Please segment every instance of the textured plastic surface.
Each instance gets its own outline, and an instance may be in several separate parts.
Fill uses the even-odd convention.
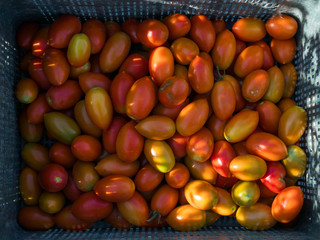
[[[320,2],[316,0],[305,1],[295,0],[236,0],[232,1],[222,0],[175,0],[170,1],[150,0],[141,1],[129,0],[114,1],[100,0],[16,0],[8,1],[0,0],[0,166],[0,239],[318,239],[320,226],[320,153],[319,149],[320,131],[320,43],[319,35],[320,29],[319,17],[320,9]],[[19,55],[15,41],[15,32],[20,23],[27,20],[35,20],[44,23],[50,23],[58,16],[65,13],[75,14],[83,21],[90,18],[98,18],[104,21],[111,20],[122,22],[127,18],[134,17],[139,19],[152,18],[160,18],[176,12],[183,13],[190,17],[196,14],[203,14],[212,19],[217,18],[222,18],[231,23],[243,16],[256,16],[265,20],[273,15],[281,13],[289,14],[296,18],[299,23],[299,31],[296,36],[298,47],[298,52],[294,61],[298,74],[298,83],[296,92],[294,97],[298,104],[308,111],[308,128],[300,144],[308,155],[308,163],[306,175],[298,181],[305,194],[305,204],[297,223],[292,227],[278,226],[267,231],[258,232],[248,231],[238,225],[234,219],[228,218],[222,218],[214,225],[195,232],[177,232],[168,227],[156,230],[133,228],[126,232],[120,232],[101,222],[95,225],[93,229],[80,233],[72,233],[58,229],[54,229],[44,232],[32,232],[21,229],[15,220],[21,205],[18,184],[19,174],[23,165],[20,157],[20,153],[23,142],[19,136],[18,121],[18,114],[20,107],[14,97],[14,90],[16,82],[22,77],[19,68]]]

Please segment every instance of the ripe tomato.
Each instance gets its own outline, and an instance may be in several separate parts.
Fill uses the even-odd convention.
[[[61,165],[66,168],[71,168],[76,160],[75,156],[73,155],[71,151],[70,146],[67,145],[59,142],[55,142],[50,148],[49,153],[49,159],[53,162]]]
[[[111,213],[112,209],[112,203],[102,200],[101,200],[93,191],[82,194],[76,201],[73,202],[71,209],[71,213],[77,218],[84,221],[88,222],[92,222],[100,220],[105,218]]]
[[[246,142],[244,141],[243,141],[233,144],[233,148],[237,156],[249,154],[246,148]]]
[[[143,21],[138,25],[137,34],[137,35],[139,39],[142,44],[149,48],[152,48],[160,46],[164,44],[167,40],[169,35],[169,31],[165,24],[155,19],[147,19]]]
[[[131,45],[130,37],[127,34],[123,32],[116,32],[110,37],[109,37],[104,46],[101,52],[99,60],[101,70],[105,73],[109,73],[113,72],[120,67],[120,66],[128,55]]]
[[[218,194],[218,203],[212,208],[213,212],[214,212],[222,216],[229,216],[233,214],[237,209],[237,205],[234,202],[229,192],[222,188],[217,187],[215,188]]]
[[[43,124],[33,124],[28,122],[27,118],[27,114],[26,109],[23,109],[20,114],[19,119],[19,126],[20,134],[25,141],[27,142],[31,142],[35,143],[40,141],[42,137],[43,133]]]
[[[245,105],[245,100],[243,96],[242,95],[241,87],[239,81],[232,76],[225,74],[221,80],[224,80],[228,82],[232,85],[234,91],[236,104],[235,107],[235,111],[237,112],[243,109]]]
[[[272,214],[273,217],[278,221],[282,223],[287,223],[291,221],[298,215],[301,210],[303,205],[304,199],[303,193],[300,187],[295,186],[291,186],[284,189],[277,195],[272,204],[271,210]]]
[[[267,70],[273,66],[274,65],[274,61],[271,50],[267,43],[265,41],[261,40],[262,41],[255,42],[248,44],[251,46],[260,46],[262,48],[263,52],[263,62],[262,69]]]
[[[91,68],[91,64],[89,60],[88,62],[87,62],[83,65],[79,67],[75,67],[71,66],[70,69],[70,73],[69,78],[72,79],[78,79],[79,75],[83,74],[84,73],[90,72]]]
[[[39,171],[46,165],[50,162],[48,154],[48,149],[40,144],[34,143],[27,143],[24,147],[21,153],[21,155],[26,164],[34,170]]]
[[[34,58],[29,60],[31,61],[28,63],[26,71],[28,71],[28,72],[30,76],[39,86],[41,88],[46,90],[50,88],[51,84],[46,76],[44,72],[42,61],[42,59],[38,58]]]
[[[189,38],[182,37],[177,39],[172,43],[170,48],[177,63],[184,65],[189,65],[192,60],[197,56],[199,55],[199,48],[197,44]]]
[[[24,78],[20,80],[16,86],[15,93],[17,99],[22,103],[28,104],[33,102],[37,97],[38,95],[39,89],[36,83],[36,82],[29,78]]]
[[[197,43],[201,51],[209,52],[212,48],[215,42],[216,35],[214,27],[212,23],[206,16],[202,15],[196,15],[191,18],[191,28],[189,34],[190,38],[195,42]]]
[[[259,187],[257,183],[253,181],[239,181],[234,185],[233,186],[231,191],[231,195],[233,200],[237,205],[242,206],[248,207],[256,203],[259,199],[260,195],[260,191]]]
[[[213,69],[214,69],[213,61],[211,55],[209,53],[202,51],[199,53],[199,56],[206,60],[209,64],[212,70]]]
[[[272,200],[273,202],[273,197],[277,195],[277,193],[273,192],[266,187],[260,180],[256,181],[257,185],[258,184],[260,191],[260,198],[258,202],[263,198],[267,199],[268,198],[272,198]],[[272,202],[271,202],[270,207],[272,203]]]
[[[164,174],[160,172],[153,168],[150,164],[146,164],[145,166],[138,171],[135,177],[135,184],[137,189],[141,192],[147,192],[151,191],[157,187],[162,181],[164,177]]]
[[[106,222],[107,222],[112,226],[118,229],[119,230],[128,230],[133,225],[127,221],[121,214],[118,209],[116,205],[114,203],[113,208],[111,214],[105,218]]]
[[[259,124],[265,131],[273,134],[276,135],[278,131],[278,126],[281,115],[281,112],[279,108],[273,103],[269,101],[261,101],[256,108],[256,109],[259,114]]]
[[[254,42],[262,40],[265,36],[266,35],[266,31],[264,23],[261,19],[254,17],[244,17],[233,24],[232,29],[233,32],[237,38],[243,41],[248,42]]]
[[[260,179],[261,181],[267,188],[273,192],[278,193],[283,190],[286,186],[286,184],[284,178],[286,174],[286,171],[283,165],[279,162],[267,162],[267,171],[265,175]]]
[[[292,106],[296,106],[296,102],[294,100],[287,98],[283,98],[277,105],[279,108],[281,112],[282,113],[286,111],[286,110]]]
[[[247,154],[247,155],[238,156],[231,161],[230,164],[229,168],[231,173],[240,180],[245,181],[254,181],[262,177],[263,177],[267,170],[267,166],[265,161],[259,157],[254,155]]]
[[[95,194],[101,198],[102,200],[112,202],[120,202],[129,200],[133,195],[135,191],[135,185],[134,183],[129,177],[120,175],[111,175],[101,179],[95,184],[94,189]]]
[[[108,39],[113,35],[118,32],[121,32],[121,28],[120,24],[114,21],[108,21],[104,23],[105,29],[106,29],[107,39]]]
[[[45,192],[45,191],[41,193],[39,200],[39,206],[41,210],[45,212],[50,214],[54,214],[58,212],[64,207],[65,201],[65,197],[63,193],[61,192],[53,192],[55,193]]]
[[[263,97],[264,100],[268,100],[274,102],[272,103],[276,103],[282,98],[284,90],[284,84],[285,84],[283,75],[280,69],[276,66],[272,67],[266,72],[268,72],[269,80],[269,85]]]
[[[143,136],[140,135],[135,128],[136,124],[133,120],[132,120],[121,127],[116,139],[116,150],[118,157],[122,160],[126,162],[132,162],[138,159],[143,149],[144,144],[144,140]]]
[[[31,60],[36,59],[35,56],[31,53],[33,52],[27,52],[22,58],[19,64],[20,70],[24,71],[28,71],[28,67],[30,63]],[[41,58],[40,61],[41,63]]]
[[[130,19],[126,19],[124,23],[122,25],[123,32],[124,32],[130,36],[131,42],[136,44],[140,42],[140,41],[137,35],[137,31],[139,23],[139,21],[138,20],[133,18],[128,18]]]
[[[38,175],[36,171],[28,167],[26,167],[21,171],[19,179],[19,185],[20,193],[24,203],[29,206],[38,205],[40,196],[42,190],[39,184],[38,179]]]
[[[73,173],[72,171],[74,181],[78,189],[84,192],[88,192],[92,190],[99,179],[99,176],[95,169],[95,164],[91,162],[78,161],[74,164],[73,169]]]
[[[102,150],[101,145],[98,139],[89,135],[80,135],[74,139],[71,145],[71,150],[73,155],[78,159],[82,161],[93,161],[97,159],[101,154]]]
[[[37,99],[30,104],[28,105],[26,110],[28,122],[34,124],[39,124],[43,122],[44,120],[44,115],[47,113],[52,111],[52,109],[48,103],[46,99],[46,97],[45,93],[41,93],[37,98]]]
[[[39,24],[34,22],[26,22],[22,24],[21,24],[18,29],[17,32],[16,40],[19,47],[23,48],[21,49],[30,50],[32,47],[32,43],[35,36],[38,31],[39,27]]]
[[[184,187],[189,180],[190,176],[189,170],[188,169],[184,164],[180,163],[176,163],[175,165],[169,172],[165,174],[165,178],[167,183],[170,187],[176,188],[180,188]]]
[[[106,39],[106,30],[104,24],[100,21],[96,19],[89,19],[83,24],[82,29],[82,33],[86,34],[90,40],[91,46],[91,50],[90,48],[91,54],[96,54],[100,52],[103,47],[104,44]]]
[[[54,226],[54,219],[52,215],[44,212],[38,207],[36,206],[32,206],[34,207],[26,207],[21,209],[18,214],[18,222],[20,226],[26,230],[33,230],[31,231],[40,230],[47,230]]]
[[[297,79],[297,73],[295,68],[293,64],[292,63],[288,63],[286,64],[281,66],[280,69],[283,75],[284,81],[284,85],[283,98],[290,98],[293,94],[295,90]]]
[[[277,222],[273,217],[271,214],[271,208],[267,205],[261,203],[257,203],[253,205],[248,207],[242,207],[238,208],[236,215],[236,218],[239,223],[240,224],[244,227],[250,230],[265,230],[274,226]]]
[[[307,112],[302,108],[298,106],[293,106],[289,108],[284,112],[282,114],[279,121],[278,135],[281,140],[287,145],[291,145],[296,143],[303,134],[306,128],[307,122]]]
[[[173,188],[166,184],[165,184],[158,188],[157,190],[153,195],[151,201],[150,207],[152,211],[154,211],[153,215],[157,216],[158,215],[163,216],[167,216],[176,206],[178,202],[179,195],[179,191],[177,189]]]
[[[89,38],[86,34],[82,33],[78,33],[78,34],[73,35],[68,45],[67,56],[67,58],[71,66],[78,67],[83,66],[89,60],[91,53],[91,43]]]
[[[43,167],[39,172],[39,182],[41,186],[45,191],[50,192],[57,192],[63,190],[67,183],[68,177],[68,175],[65,169],[65,168],[58,164],[54,163],[50,163]]]
[[[215,141],[224,140],[224,129],[227,122],[227,120],[221,120],[214,115],[216,114],[212,114],[210,118],[208,120],[206,124],[206,126],[211,132],[213,136],[214,140]]]
[[[73,175],[72,170],[68,170],[68,181],[66,186],[63,190],[63,192],[65,196],[69,201],[73,202],[80,197],[83,192],[80,190],[78,188],[75,183],[75,181]]]
[[[282,64],[286,64],[291,62],[293,60],[296,53],[296,40],[293,38],[289,38],[291,39],[284,40],[272,39],[270,43],[270,47],[273,55],[276,61]]]
[[[174,69],[174,76],[184,78],[182,79],[188,80],[188,70],[186,66],[179,64],[175,64]]]
[[[192,206],[188,204],[177,207],[171,211],[171,213],[167,216],[166,221],[169,225],[171,227],[176,230],[183,231],[194,231],[199,229],[203,227],[206,223],[206,215],[205,211],[197,209]]]
[[[288,156],[281,161],[284,166],[286,170],[286,176],[292,178],[299,178],[303,176],[305,172],[307,164],[307,157],[305,153],[300,147],[295,145],[290,145],[292,146],[288,146],[287,151],[288,149]]]
[[[215,19],[211,21],[213,22],[212,23],[215,29],[215,31],[217,35],[222,32],[226,29],[226,24],[224,20],[222,19]]]
[[[167,27],[169,31],[169,40],[174,40],[180,37],[182,37],[189,33],[191,27],[191,23],[187,16],[184,15],[179,13],[175,13],[164,18],[163,21],[163,22]]]
[[[120,117],[117,117],[115,116],[112,121],[109,127],[103,131],[102,138],[102,142],[105,150],[110,154],[116,153],[116,140],[119,132],[122,127],[126,122],[126,120]]]
[[[166,116],[172,119],[172,120],[176,120],[176,119],[183,108],[188,104],[189,104],[189,99],[186,99],[184,102],[177,106],[173,107],[168,107],[160,103],[159,102],[153,110],[152,113],[154,115],[161,115]]]
[[[298,25],[295,19],[290,16],[286,15],[276,15],[278,16],[274,16],[269,19],[268,20],[265,25],[267,31],[273,38],[283,40],[289,39],[293,37],[296,33],[297,31]]]
[[[148,72],[148,60],[144,57],[141,55],[137,53],[132,53],[134,54],[129,55],[120,67],[119,72],[120,73],[124,71],[129,74],[136,80],[143,77],[144,76],[146,76]]]
[[[181,158],[185,156],[186,154],[186,146],[188,138],[181,135],[177,132],[175,132],[175,133],[172,137],[167,140],[167,142],[171,148],[173,152],[175,157],[177,158]]]
[[[91,72],[87,72],[80,75],[79,76],[79,83],[81,88],[84,93],[86,93],[92,88],[96,87],[100,87],[109,92],[111,84],[111,80],[106,76],[104,74]]]

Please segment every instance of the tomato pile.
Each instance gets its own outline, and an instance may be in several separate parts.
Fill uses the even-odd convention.
[[[294,186],[298,178],[303,176],[307,162],[306,154],[299,146],[299,140],[306,128],[308,114],[291,99],[295,89],[297,78],[296,70],[292,62],[296,53],[295,35],[297,30],[297,23],[292,17],[284,15],[275,16],[264,22],[256,17],[245,17],[235,22],[231,29],[227,29],[225,22],[220,19],[211,21],[206,16],[197,15],[189,19],[183,14],[172,14],[161,21],[154,19],[143,20],[127,19],[122,25],[111,21],[103,23],[95,19],[91,19],[82,24],[77,17],[70,15],[61,16],[49,26],[41,26],[32,22],[23,23],[17,33],[17,45],[27,51],[20,64],[21,69],[28,73],[29,77],[21,79],[16,86],[16,97],[23,105],[19,120],[21,136],[26,142],[21,155],[26,165],[20,176],[20,191],[25,207],[18,213],[18,222],[24,228],[30,230],[45,230],[55,226],[72,231],[80,231],[90,228],[97,221],[104,220],[117,229],[128,230],[132,225],[150,228],[162,227],[167,224],[175,229],[185,231],[196,230],[212,224],[221,216],[235,217],[238,222],[247,229],[262,230],[272,227],[278,222],[287,223],[295,220],[303,206],[303,194],[299,186]],[[44,136],[54,141],[49,148],[39,143]]]

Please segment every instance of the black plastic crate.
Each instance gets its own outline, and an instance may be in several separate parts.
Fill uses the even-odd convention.
[[[99,0],[16,0],[6,1],[0,0],[0,131],[0,239],[224,239],[319,239],[320,229],[320,126],[320,23],[319,17],[320,9],[320,2],[316,0],[228,0],[174,0],[170,1],[152,0]],[[47,231],[34,232],[23,230],[16,221],[16,217],[21,205],[19,193],[19,177],[23,164],[19,154],[24,141],[19,137],[18,120],[18,113],[21,106],[15,99],[14,93],[15,85],[22,76],[19,67],[20,56],[15,40],[16,28],[23,22],[27,20],[35,20],[44,24],[51,23],[59,16],[67,13],[77,15],[82,21],[92,18],[97,18],[103,21],[110,20],[121,22],[130,17],[139,19],[154,18],[160,19],[172,13],[182,13],[190,17],[197,14],[204,14],[211,19],[222,18],[227,22],[231,23],[244,16],[255,16],[265,20],[276,14],[283,13],[291,15],[298,21],[299,29],[296,36],[297,42],[297,54],[294,61],[298,74],[298,82],[294,98],[299,106],[303,107],[308,113],[308,122],[307,129],[299,145],[306,151],[308,158],[306,175],[298,181],[298,185],[303,189],[305,200],[304,206],[297,223],[290,227],[277,226],[269,230],[263,231],[249,231],[240,226],[233,218],[221,218],[212,226],[193,232],[180,232],[167,227],[153,230],[133,227],[128,231],[122,232],[117,230],[102,222],[96,224],[92,229],[79,233],[74,233],[54,228]]]

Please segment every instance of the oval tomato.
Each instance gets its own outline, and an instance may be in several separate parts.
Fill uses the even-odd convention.
[[[286,64],[291,62],[293,60],[296,53],[296,48],[297,48],[296,44],[296,40],[293,38],[285,40],[272,39],[270,43],[270,47],[273,55],[276,61],[282,64]]]
[[[232,187],[231,194],[233,200],[237,205],[242,206],[248,207],[256,203],[259,199],[260,195],[260,191],[259,187],[256,182],[252,181],[239,181]]]
[[[219,199],[217,203],[212,209],[214,212],[222,216],[229,216],[233,214],[236,211],[237,207],[232,198],[230,193],[224,189],[217,187],[215,188],[218,194],[218,199]]]
[[[236,157],[236,155],[232,147],[227,141],[223,140],[222,140],[215,143],[214,149],[213,153],[211,157],[211,163],[216,172],[222,176],[227,177],[231,177],[231,174],[229,168],[230,163],[232,159]]]
[[[45,192],[45,191],[41,193],[39,200],[39,206],[41,210],[45,212],[50,214],[54,214],[58,212],[64,207],[65,201],[65,197],[63,193],[61,192],[53,192],[55,193]]]
[[[243,78],[247,75],[254,70],[259,69],[262,67],[263,63],[263,50],[261,47],[257,46],[249,46],[242,51],[237,58],[234,65],[234,72],[238,77]]]
[[[36,59],[40,60],[40,64],[41,63],[41,59],[37,58],[35,58],[35,56],[31,53],[33,52],[27,52],[22,58],[19,64],[19,66],[20,70],[24,71],[28,71],[28,67],[30,63],[31,60]]]
[[[99,179],[99,175],[98,174],[95,170],[95,164],[91,162],[78,161],[74,164],[73,169],[73,173],[72,171],[74,181],[78,189],[84,192],[88,192],[92,190]]]
[[[286,171],[282,164],[279,162],[267,162],[267,171],[266,173],[260,180],[269,190],[273,192],[278,193],[283,190],[286,186],[286,184],[284,178],[286,174]]]
[[[217,177],[217,173],[212,166],[213,165],[209,162],[211,161],[200,162],[192,160],[190,157],[186,156],[184,159],[184,163],[187,167],[189,170],[190,174],[194,179],[207,181],[208,182],[215,185]]]
[[[232,76],[230,75],[225,74],[221,80],[224,80],[229,82],[232,86],[234,91],[236,104],[235,107],[235,111],[237,112],[243,109],[245,105],[245,100],[242,95],[241,87],[239,81]]]
[[[78,34],[73,35],[68,45],[67,54],[67,58],[71,66],[78,67],[83,66],[89,60],[91,53],[91,42],[89,38],[86,34],[82,33],[78,33]]]
[[[164,174],[160,172],[153,168],[150,164],[146,164],[145,166],[138,171],[134,179],[136,187],[140,192],[148,192],[154,190],[162,181],[164,177]]]
[[[286,111],[286,110],[292,106],[296,106],[296,102],[294,100],[287,98],[283,98],[277,105],[279,108],[281,112],[282,113]]]
[[[165,24],[164,24],[158,20],[154,19],[147,19],[143,21],[138,25],[137,34],[137,35],[139,39],[142,44],[149,48],[152,48],[160,46],[164,44],[167,40],[169,36],[169,31]]]
[[[215,185],[216,187],[220,187],[225,189],[227,190],[231,188],[238,180],[236,177],[224,177],[218,174],[217,173],[217,177]]]
[[[214,69],[213,61],[211,55],[208,53],[203,51],[199,53],[199,56],[206,60],[209,64],[209,66],[212,68],[210,69]]]
[[[42,60],[43,59],[37,58],[32,58],[34,59],[30,59],[30,61],[27,66],[27,70],[30,76],[39,86],[41,88],[46,90],[50,88],[51,84],[48,79],[44,71]]]
[[[299,178],[303,176],[305,172],[307,164],[307,158],[306,154],[300,147],[295,145],[290,145],[292,146],[288,146],[287,150],[288,152],[288,156],[281,161],[284,166],[286,170],[286,176],[292,178]]]
[[[85,161],[93,161],[97,159],[101,154],[102,150],[101,145],[98,139],[89,135],[80,135],[74,139],[71,145],[71,149],[72,153],[78,160]]]
[[[281,112],[279,108],[273,103],[269,101],[263,101],[261,102],[260,102],[256,108],[256,109],[259,114],[259,124],[265,131],[276,135],[278,131],[278,126],[281,115]]]
[[[18,100],[22,103],[28,104],[33,102],[37,97],[38,95],[39,89],[36,83],[36,82],[29,78],[23,78],[17,83],[15,91],[15,95]]]
[[[27,207],[23,208],[19,211],[17,219],[20,226],[25,229],[34,231],[37,230],[47,230],[54,226],[54,219],[52,215],[44,212],[38,207],[36,206],[32,206],[34,207]]]
[[[45,191],[50,192],[57,192],[63,190],[67,183],[68,177],[68,175],[65,169],[65,168],[58,164],[52,163],[50,163],[43,167],[39,172],[39,181],[40,185]]]
[[[176,206],[178,202],[179,195],[179,191],[177,189],[173,188],[166,184],[164,184],[153,194],[150,205],[151,210],[154,211],[153,215],[156,216],[158,215],[163,216],[167,216]]]
[[[286,15],[276,15],[278,16],[274,16],[269,19],[268,20],[265,25],[267,31],[272,37],[277,39],[284,40],[292,38],[296,33],[297,31],[298,25],[296,21],[293,17]]]
[[[72,153],[69,145],[64,144],[59,142],[55,142],[50,148],[49,153],[49,157],[52,162],[59,164],[66,168],[71,168],[76,160],[75,156]]]
[[[297,77],[297,73],[295,68],[293,64],[292,63],[288,63],[286,64],[281,66],[280,69],[283,75],[284,81],[284,85],[283,98],[288,98],[292,97],[296,87]]]
[[[110,86],[111,86],[111,82],[109,78],[101,73],[87,72],[88,73],[83,73],[79,75],[79,84],[83,92],[86,93],[92,88],[96,87],[100,87],[109,92]]]
[[[271,50],[267,43],[265,41],[261,40],[261,41],[250,43],[250,46],[254,46],[253,45],[261,47],[263,51],[263,62],[262,69],[267,70],[273,66],[274,65],[274,61]]]
[[[186,148],[188,137],[185,137],[181,135],[177,132],[175,132],[175,133],[172,137],[167,140],[167,142],[171,148],[173,152],[175,157],[180,158],[184,157],[186,154]]]
[[[224,20],[222,19],[216,19],[212,20],[213,25],[215,29],[215,31],[217,35],[226,29],[226,24]]]
[[[283,75],[280,69],[276,66],[272,67],[266,72],[268,72],[269,80],[269,85],[263,97],[264,100],[268,100],[274,103],[276,103],[282,98],[284,90],[284,84],[285,84]]]
[[[63,192],[65,196],[69,201],[73,202],[80,197],[83,192],[80,190],[78,188],[75,183],[75,181],[73,175],[72,170],[68,170],[68,181],[66,186],[63,190]]]
[[[153,110],[152,113],[154,115],[161,115],[166,116],[172,119],[172,120],[176,120],[176,119],[183,108],[188,104],[189,104],[189,99],[186,99],[184,102],[177,106],[173,107],[168,107],[160,103],[159,102]]]
[[[237,38],[243,41],[250,42],[255,42],[260,40],[264,38],[266,34],[266,31],[264,23],[261,19],[254,17],[244,17],[233,24],[232,29],[233,32]]]
[[[43,128],[44,130],[43,124],[33,124],[28,122],[26,109],[23,109],[20,114],[19,119],[19,126],[20,134],[25,141],[27,142],[31,142],[35,143],[40,141],[43,135]]]
[[[177,63],[184,65],[189,65],[192,60],[197,56],[199,55],[199,48],[197,44],[193,41],[190,39],[183,37],[177,39],[172,43],[170,48]]]
[[[134,54],[129,55],[120,67],[119,72],[120,73],[124,71],[125,72],[129,74],[136,80],[143,77],[144,76],[146,76],[148,72],[148,60],[144,57],[141,55],[137,53],[132,53]]]
[[[128,230],[133,225],[127,221],[122,215],[115,204],[114,203],[113,208],[111,214],[104,219],[112,226],[118,229],[119,230]]]
[[[139,23],[139,21],[138,20],[133,18],[128,18],[130,19],[126,19],[122,26],[123,31],[129,35],[132,42],[133,43],[139,43],[140,41],[137,35],[137,31]]]
[[[233,144],[233,148],[237,156],[249,154],[246,148],[246,142],[244,141],[243,141]]]
[[[39,184],[38,179],[38,175],[36,171],[28,167],[26,167],[21,171],[19,179],[19,185],[20,193],[24,203],[29,206],[34,205],[38,205],[40,196],[42,190]]]
[[[108,39],[113,35],[116,33],[121,31],[121,27],[120,24],[114,21],[106,21],[104,24],[106,30],[107,38]]]
[[[110,154],[116,153],[116,140],[119,132],[122,127],[126,122],[126,120],[120,117],[114,117],[109,127],[103,131],[102,138],[102,142],[105,150]]]
[[[180,188],[184,187],[189,180],[190,176],[189,170],[188,169],[184,164],[180,163],[176,163],[175,165],[169,172],[165,174],[165,178],[167,183],[170,187],[176,188]]]
[[[164,18],[163,21],[163,22],[167,27],[169,31],[169,40],[174,40],[180,37],[182,37],[189,33],[191,27],[191,23],[187,16],[184,15],[179,13],[175,13]]]
[[[47,148],[40,144],[34,143],[27,143],[24,147],[21,153],[21,155],[26,164],[33,169],[37,171],[39,171],[46,165],[50,162]]]
[[[175,64],[174,67],[174,76],[185,79],[187,82],[188,80],[188,70],[186,66],[179,64]]]
[[[83,24],[82,29],[82,33],[86,34],[90,40],[91,46],[91,50],[90,48],[91,54],[96,54],[100,52],[105,42],[106,38],[106,30],[104,24],[100,21],[96,19],[89,19]]]
[[[18,46],[26,50],[30,50],[32,47],[32,45],[33,39],[38,31],[39,27],[39,24],[34,22],[23,22],[19,27],[17,31],[16,39]]]
[[[211,132],[213,136],[214,140],[215,141],[224,140],[224,129],[226,124],[228,120],[221,120],[218,118],[213,114],[212,114],[210,118],[208,120],[206,124],[206,126]]]
[[[45,93],[41,93],[37,98],[37,99],[30,104],[28,105],[26,110],[28,122],[32,124],[39,124],[43,122],[44,120],[44,115],[47,113],[52,111],[52,109],[48,103],[46,99],[46,97]]]
[[[70,69],[70,73],[69,78],[72,79],[78,79],[79,76],[84,73],[90,72],[91,68],[91,64],[89,60],[88,62],[87,62],[83,65],[79,67],[75,67],[71,66]]]

